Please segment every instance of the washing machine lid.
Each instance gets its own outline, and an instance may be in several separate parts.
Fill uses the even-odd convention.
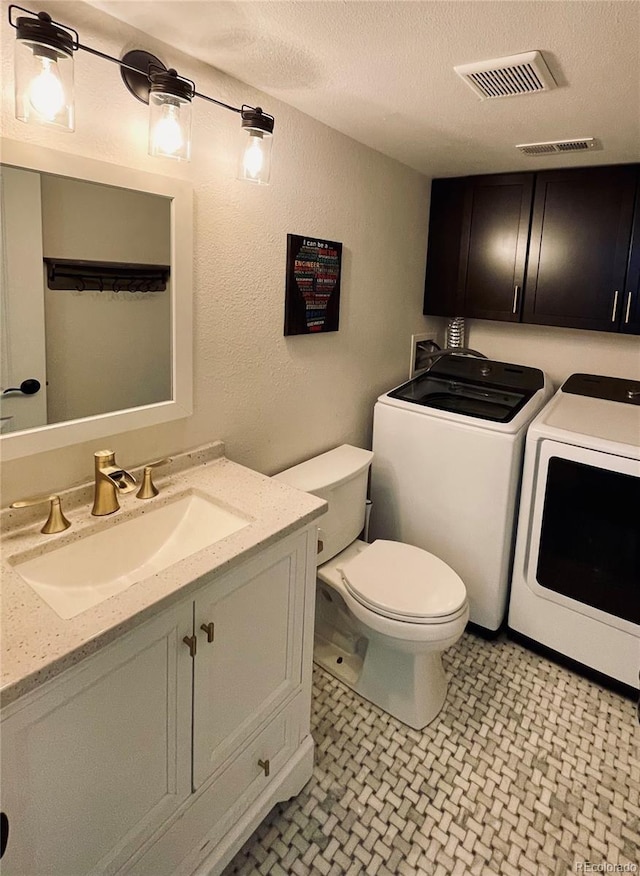
[[[392,618],[410,619],[440,618],[458,612],[466,601],[466,589],[460,577],[445,563],[437,557],[417,547],[394,541],[377,540],[339,569],[347,590],[365,606],[376,612]]]
[[[387,394],[389,398],[450,413],[501,424],[510,423],[525,406],[545,385],[544,373],[539,369],[484,359],[453,355],[442,358],[429,369]]]

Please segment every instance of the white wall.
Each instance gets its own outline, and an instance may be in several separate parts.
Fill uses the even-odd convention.
[[[238,116],[196,99],[194,103],[193,159],[190,166],[146,156],[146,108],[126,92],[117,67],[80,51],[76,55],[76,133],[69,134],[30,127],[13,119],[13,30],[6,25],[6,3],[2,13],[2,134],[7,137],[193,181],[195,196],[194,311],[195,413],[190,419],[109,438],[98,443],[116,450],[121,466],[133,465],[221,437],[231,458],[268,474],[344,441],[362,445],[369,443],[373,403],[377,395],[406,376],[410,335],[428,325],[421,313],[428,214],[429,181],[415,172],[355,142],[292,109],[173,50],[81,3],[45,3],[44,9],[80,31],[80,41],[115,56],[135,47],[145,48],[196,81],[198,90],[232,104],[259,103],[277,117],[271,187],[256,187],[235,181]],[[327,335],[283,337],[286,233],[306,234],[344,242],[340,331]],[[90,479],[96,442],[4,463],[2,505],[22,496]]]
[[[640,380],[640,337],[622,334],[568,329],[558,327],[516,324],[473,319],[465,319],[465,345],[484,354],[489,358],[540,368],[545,371],[556,389],[573,373],[591,373]],[[445,342],[447,319],[434,317],[429,320],[430,332],[441,344]]]
[[[587,373],[613,376],[640,380],[640,337],[620,334],[529,325],[509,324],[480,320],[467,320],[467,345],[494,359],[542,368],[549,376],[556,388],[572,373]]]
[[[194,101],[194,150],[190,166],[146,156],[146,107],[132,98],[123,87],[117,67],[79,51],[76,56],[76,132],[72,135],[35,129],[13,119],[13,29],[2,25],[3,135],[156,173],[173,174],[192,181],[195,189],[194,319],[195,373],[195,411],[191,419],[101,440],[100,445],[116,449],[120,465],[133,465],[217,438],[225,439],[229,457],[268,474],[344,441],[366,446],[370,440],[372,406],[377,394],[406,378],[410,334],[433,329],[440,343],[444,340],[443,321],[421,317],[429,200],[429,180],[272,99],[80,3],[45,3],[46,10],[79,30],[81,41],[116,56],[135,47],[148,49],[196,81],[198,90],[233,104],[259,103],[276,116],[276,137],[271,187],[255,187],[235,181],[237,116],[198,100]],[[574,370],[638,377],[640,347],[637,337],[470,321],[467,342],[491,357],[545,368],[557,384]],[[282,337],[286,235],[290,231],[344,242],[340,331],[333,335]],[[95,442],[4,464],[3,505],[26,493],[55,489],[90,478]]]

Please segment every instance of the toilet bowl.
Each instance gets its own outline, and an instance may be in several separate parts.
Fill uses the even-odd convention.
[[[446,698],[447,682],[442,663],[442,652],[459,640],[468,621],[469,609],[463,583],[451,569],[431,554],[403,543],[378,541],[370,545],[357,539],[338,555],[318,568],[318,584],[316,610],[316,637],[314,656],[317,662],[361,695],[415,729],[421,729],[433,720],[440,711]],[[454,584],[455,599],[443,599],[438,610],[436,595],[431,601],[433,614],[422,613],[419,598],[411,616],[405,613],[409,605],[407,592],[419,583],[424,592],[430,590],[428,582],[411,577],[416,558],[409,553],[414,551],[424,556],[427,566],[433,565],[442,576],[436,580]],[[387,590],[376,588],[376,596],[384,595],[384,608],[373,604],[357,592],[350,578],[360,583],[354,559],[360,558],[384,565],[385,553],[390,549],[388,557],[396,564],[393,576],[387,578]],[[396,613],[394,599],[403,585],[408,585]],[[406,550],[406,564],[401,561]]]
[[[278,479],[328,500],[328,512],[320,519],[314,660],[362,696],[415,729],[422,729],[438,715],[446,699],[447,685],[441,654],[461,637],[468,620],[469,610],[464,582],[446,563],[425,550],[398,542],[379,540],[370,545],[358,538],[364,522],[367,477],[373,453],[344,445],[274,476]]]

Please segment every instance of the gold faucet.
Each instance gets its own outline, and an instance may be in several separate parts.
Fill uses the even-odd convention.
[[[168,457],[151,463],[144,467],[142,482],[140,487],[136,495],[138,499],[146,500],[154,497],[158,495],[159,491],[153,482],[152,477],[152,473],[154,468],[173,462],[172,458]]]
[[[53,495],[39,497],[16,501],[10,505],[10,509],[16,509],[29,507],[46,502],[50,502],[49,516],[40,531],[45,534],[54,534],[62,532],[71,526],[71,524],[62,511],[60,497],[54,493]]]
[[[91,514],[97,516],[107,515],[119,510],[118,492],[127,493],[135,488],[136,480],[129,472],[118,467],[115,463],[115,452],[108,450],[102,450],[94,453],[95,465],[95,485],[94,502]]]

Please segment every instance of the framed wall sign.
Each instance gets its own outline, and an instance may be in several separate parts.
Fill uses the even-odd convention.
[[[287,256],[284,335],[289,335],[338,331],[339,325],[339,310],[342,243],[306,236],[287,234]]]

